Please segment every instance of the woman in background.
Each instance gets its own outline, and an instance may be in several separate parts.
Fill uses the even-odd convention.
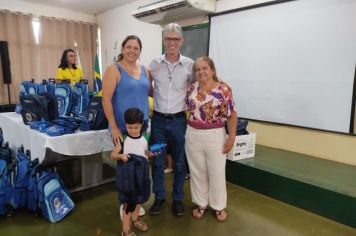
[[[65,49],[63,53],[61,59],[59,67],[58,65],[57,74],[57,82],[60,82],[64,80],[69,80],[72,87],[75,83],[80,81],[80,80],[83,76],[82,70],[78,67],[76,65],[76,55],[74,50],[72,49]]]

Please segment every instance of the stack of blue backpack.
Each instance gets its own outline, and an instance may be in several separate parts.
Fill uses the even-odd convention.
[[[39,84],[34,82],[33,78],[31,81],[22,81],[20,85],[20,102],[22,97],[29,96],[40,96],[44,94],[55,97],[58,103],[57,107],[59,116],[64,116],[72,114],[79,116],[83,114],[87,107],[89,102],[88,84],[87,80],[82,80],[74,85],[74,87],[71,87],[68,81],[64,81],[61,83],[56,84],[54,79],[44,80]],[[16,107],[16,112],[20,113],[23,108],[23,102]]]
[[[91,103],[89,100],[88,81],[83,79],[72,87],[68,81],[64,81],[61,83],[55,83],[55,79],[51,79],[48,81],[44,80],[41,84],[37,84],[33,81],[23,81],[20,86],[20,104],[17,108],[16,111],[22,115],[25,124],[29,124],[31,128],[46,133],[51,136],[56,136],[73,133],[79,128],[83,131],[97,128],[86,118],[88,107]],[[101,129],[107,128],[107,120],[106,123],[99,128]],[[102,109],[98,112],[103,114]],[[100,118],[103,116],[98,116],[98,120]]]
[[[23,147],[19,148],[15,158],[12,157],[12,152],[8,145],[2,146],[2,132],[0,132],[0,139],[1,143],[0,152],[0,216],[11,216],[15,210],[26,208],[31,212],[38,214],[42,214],[42,216],[51,222],[57,222],[61,220],[74,209],[74,204],[70,197],[69,192],[56,172],[48,168],[44,168],[43,165],[39,164],[38,159],[31,160],[29,151],[25,152]]]

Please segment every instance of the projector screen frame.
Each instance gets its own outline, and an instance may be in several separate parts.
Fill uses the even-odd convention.
[[[354,123],[355,115],[356,107],[355,109],[356,103],[356,64],[355,69],[353,83],[353,89],[351,105],[351,113],[350,118],[349,133],[338,131],[321,129],[315,128],[284,123],[275,122],[256,119],[247,118],[243,117],[238,117],[240,118],[252,121],[269,124],[288,127],[299,128],[316,131],[331,133],[346,135],[351,136],[356,136],[354,128]],[[208,43],[207,54],[209,57],[210,47],[211,20],[212,18],[218,16],[238,12],[255,9],[257,8],[285,3],[289,2],[300,1],[298,0],[278,0],[274,1],[266,2],[243,7],[229,10],[211,14],[208,15],[209,20],[208,39]]]

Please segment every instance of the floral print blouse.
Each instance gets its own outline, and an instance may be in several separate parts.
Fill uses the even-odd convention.
[[[187,105],[187,109],[189,113],[188,124],[196,128],[213,128],[224,127],[226,121],[229,116],[236,110],[231,88],[227,84],[223,82],[219,82],[218,86],[207,92],[199,88],[199,82],[193,82],[189,87],[187,94],[186,101]]]

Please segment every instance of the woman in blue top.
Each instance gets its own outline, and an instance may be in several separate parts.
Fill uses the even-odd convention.
[[[119,141],[123,142],[123,133],[127,133],[124,116],[125,111],[131,108],[137,108],[144,113],[144,121],[141,132],[145,132],[147,128],[149,107],[148,97],[152,92],[149,70],[137,62],[142,49],[142,44],[140,39],[137,36],[131,35],[126,37],[122,43],[121,52],[116,63],[108,67],[105,72],[103,78],[103,97],[102,99],[104,111],[109,123],[112,139],[116,148],[121,145]],[[146,231],[147,225],[137,219],[131,219],[134,223],[134,227],[142,231]],[[123,224],[123,230],[122,235],[131,235],[130,226],[130,222],[125,221]],[[123,205],[120,206],[120,216],[123,211]],[[140,215],[144,214],[143,207],[140,211]],[[120,201],[122,204],[123,200],[120,195]]]
[[[148,103],[148,98],[151,89],[150,76],[148,69],[137,63],[139,57],[142,49],[142,44],[140,39],[137,36],[131,35],[126,37],[122,43],[121,53],[118,57],[117,62],[107,68],[104,74],[103,81],[103,107],[110,126],[112,139],[115,145],[120,145],[120,139],[122,142],[122,133],[126,132],[124,117],[125,111],[130,108],[137,108],[144,112],[144,119],[143,132],[147,127],[149,106]]]

